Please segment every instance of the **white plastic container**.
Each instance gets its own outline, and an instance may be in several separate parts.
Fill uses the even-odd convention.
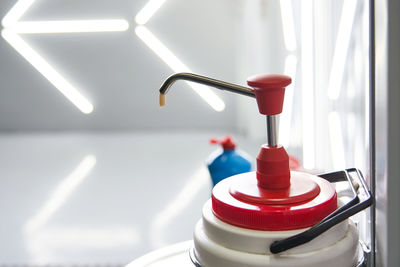
[[[213,214],[210,200],[204,205],[202,218],[196,225],[194,234],[195,256],[202,266],[209,267],[237,267],[241,266],[262,267],[279,267],[283,266],[312,267],[334,267],[338,266],[343,267],[353,267],[358,265],[360,261],[358,235],[356,227],[348,220],[337,225],[310,242],[300,246],[296,247],[277,255],[273,255],[269,250],[269,247],[273,241],[283,239],[292,236],[305,230],[305,229],[286,231],[262,231],[246,229],[230,225],[220,220]]]
[[[216,218],[211,211],[211,204],[208,200],[203,207],[203,218],[196,224],[194,235],[194,242],[191,240],[175,244],[149,253],[129,263],[126,267],[163,267],[167,266],[186,267],[194,267],[199,266],[192,262],[202,260],[206,263],[200,266],[264,266],[320,266],[361,267],[364,261],[363,250],[358,241],[357,227],[349,220],[341,223],[312,241],[304,245],[289,250],[279,255],[273,255],[268,252],[269,244],[274,240],[291,236],[303,230],[275,232],[248,230],[229,225]]]

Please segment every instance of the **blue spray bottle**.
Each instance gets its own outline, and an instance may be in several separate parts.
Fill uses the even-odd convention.
[[[211,154],[207,162],[207,166],[211,176],[212,181],[214,186],[219,182],[224,179],[234,175],[242,173],[251,171],[251,163],[248,155],[242,151],[236,149],[236,145],[230,136],[227,136],[223,139],[211,139],[210,142],[212,144],[218,144],[222,146],[222,150],[220,149]]]

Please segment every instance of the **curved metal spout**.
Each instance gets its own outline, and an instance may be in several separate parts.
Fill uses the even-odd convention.
[[[255,97],[253,89],[222,81],[203,76],[195,74],[189,73],[177,73],[167,78],[159,90],[160,94],[165,95],[174,82],[178,80],[184,80],[198,83],[224,90],[244,95],[246,96]]]

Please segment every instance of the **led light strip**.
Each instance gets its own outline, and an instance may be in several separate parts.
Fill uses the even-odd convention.
[[[19,20],[23,15],[31,6],[36,0],[20,0],[16,2],[16,3],[4,17],[2,20],[2,24],[4,28],[11,26]]]
[[[357,0],[345,0],[343,4],[340,21],[335,46],[332,65],[329,78],[328,91],[328,95],[330,99],[334,100],[338,99],[340,94],[347,56],[348,51],[351,37],[357,4]]]
[[[346,163],[345,157],[343,135],[341,124],[341,120],[339,115],[337,111],[333,111],[328,114],[329,133],[331,149],[333,165],[334,170],[335,169],[344,169],[345,167],[345,161]]]
[[[314,36],[313,31],[313,0],[301,0],[301,48],[302,90],[302,103],[303,141],[303,166],[307,169],[313,169],[315,166],[315,159],[314,114],[314,84],[313,43]]]
[[[290,145],[290,132],[292,115],[293,109],[294,87],[296,82],[297,62],[297,53],[293,53],[286,56],[285,62],[284,73],[292,78],[292,84],[286,88],[284,105],[282,115],[281,113],[279,124],[279,143],[287,147]],[[297,48],[295,29],[293,9],[292,4],[292,0],[280,0],[280,5],[282,24],[284,41],[287,52],[295,52]]]
[[[63,180],[56,188],[53,193],[37,214],[28,220],[24,228],[27,233],[31,233],[38,229],[41,226],[46,223],[51,216],[65,201],[71,194],[76,187],[85,179],[96,163],[96,159],[94,155],[85,156],[81,162],[72,173]]]
[[[23,57],[57,89],[82,112],[85,114],[90,114],[93,110],[93,105],[74,87],[57,72],[52,66],[27,44],[19,35],[12,31],[5,29],[3,29],[1,33],[2,37]]]
[[[7,30],[11,30],[16,33],[23,34],[63,33],[70,33],[93,32],[109,32],[126,31],[129,27],[129,23],[125,20],[116,19],[114,20],[93,20],[51,21],[30,21],[18,22],[7,28]]]
[[[296,81],[297,60],[296,56],[292,55],[287,55],[285,62],[285,68],[284,73],[292,78],[292,84],[286,87],[285,93],[285,97],[283,111],[280,117],[279,126],[279,143],[285,147],[288,147],[290,143],[290,139],[291,133],[290,129],[291,125],[293,108],[294,92],[294,88]]]
[[[138,13],[135,18],[136,22],[140,25],[135,28],[136,34],[149,48],[175,72],[191,72],[191,70],[170,51],[161,41],[144,26],[162,5],[167,0],[150,0]],[[223,100],[208,87],[203,85],[187,82],[188,85],[209,105],[217,112],[223,111],[225,108],[225,104]]]
[[[135,19],[136,23],[140,25],[143,25],[147,23],[150,19],[165,2],[167,0],[150,0],[139,12],[136,16]]]
[[[85,97],[60,74],[42,57],[27,44],[18,34],[59,33],[95,32],[106,32],[125,31],[130,27],[126,20],[117,19],[113,20],[84,20],[62,21],[28,21],[20,22],[19,20],[27,10],[31,7],[35,0],[18,0],[2,20],[3,29],[2,34],[3,38],[40,73],[49,81],[70,101],[84,114],[88,114],[92,112],[94,108],[91,102]]]
[[[292,0],[280,0],[280,6],[282,23],[283,29],[284,41],[286,49],[291,52],[295,51],[297,47],[296,40],[294,21],[293,9],[292,4]]]
[[[163,210],[157,213],[155,217],[152,220],[150,227],[150,241],[154,247],[162,247],[168,245],[168,241],[164,240],[163,236],[167,231],[168,227],[174,219],[184,211],[193,201],[193,200],[197,195],[200,192],[209,185],[209,181],[203,178],[209,174],[205,166],[196,170],[187,180],[185,184],[181,188],[177,194],[173,197],[169,203],[165,203]],[[186,193],[190,191],[190,195]]]

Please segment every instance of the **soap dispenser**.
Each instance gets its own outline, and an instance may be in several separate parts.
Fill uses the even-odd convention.
[[[190,73],[177,73],[168,78],[160,88],[160,104],[165,104],[165,95],[172,84],[177,80],[185,80],[199,83],[247,96],[255,98],[260,113],[266,116],[266,144],[261,145],[256,161],[256,171],[231,176],[219,182],[213,189],[211,198],[203,205],[202,216],[194,228],[193,244],[184,258],[190,257],[191,263],[183,266],[226,267],[337,267],[354,267],[363,266],[366,252],[359,237],[358,229],[349,217],[372,205],[372,198],[360,171],[354,168],[318,175],[289,170],[289,157],[284,147],[278,144],[276,126],[277,117],[282,111],[285,88],[292,82],[290,77],[278,74],[268,74],[256,75],[248,78],[247,83],[251,88],[245,87]],[[347,182],[348,194],[342,195],[334,189],[337,182]]]

